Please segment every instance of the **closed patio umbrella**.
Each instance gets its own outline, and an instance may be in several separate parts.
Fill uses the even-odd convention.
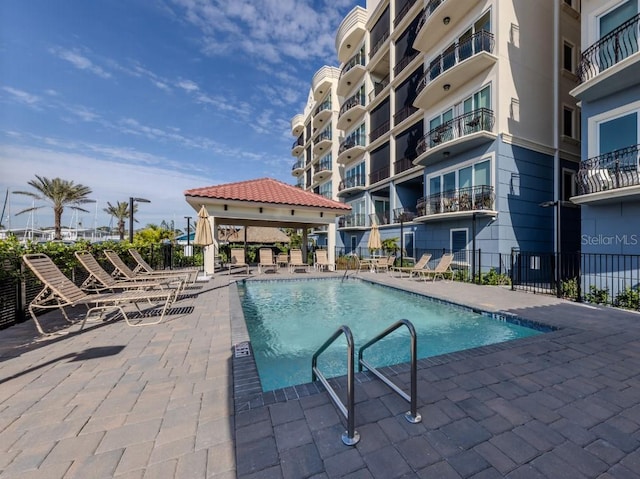
[[[203,246],[207,246],[213,244],[213,237],[210,224],[208,219],[209,215],[204,205],[203,205],[200,210],[198,214],[198,218],[194,240],[194,244]]]
[[[375,221],[372,225],[369,237],[367,246],[370,251],[380,250],[382,247],[380,235],[377,223]]]

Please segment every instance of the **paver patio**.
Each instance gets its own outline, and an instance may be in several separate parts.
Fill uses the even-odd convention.
[[[640,316],[636,313],[570,303],[551,297],[451,282],[428,283],[363,272],[362,277],[489,311],[502,311],[560,328],[552,333],[419,361],[418,408],[424,421],[412,426],[403,417],[408,405],[378,381],[363,375],[356,389],[356,428],[362,439],[355,447],[345,447],[339,439],[346,426],[325,392],[308,386],[267,394],[249,394],[246,387],[237,388],[234,408],[232,344],[245,333],[237,327],[237,299],[225,273],[188,291],[191,295],[175,304],[166,321],[153,327],[131,328],[121,321],[98,324],[80,333],[36,342],[34,325],[25,323],[0,331],[0,478],[95,478],[109,477],[136,478],[307,478],[435,478],[640,477]],[[397,367],[394,379],[407,386],[407,367]],[[61,320],[50,313],[47,325]],[[298,279],[312,274],[295,274]]]

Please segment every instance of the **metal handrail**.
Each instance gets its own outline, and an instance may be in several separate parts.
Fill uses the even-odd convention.
[[[356,445],[360,439],[360,435],[355,429],[355,405],[354,382],[354,342],[352,332],[348,326],[343,325],[337,330],[333,334],[314,354],[312,358],[312,381],[320,380],[324,386],[338,409],[347,420],[347,431],[342,434],[341,438],[343,443],[350,446]],[[347,406],[344,405],[331,385],[317,367],[317,358],[323,352],[342,334],[346,336],[348,353],[347,360]]]
[[[358,363],[359,371],[362,371],[363,366],[376,376],[401,397],[410,403],[410,410],[405,415],[405,419],[409,422],[413,424],[421,422],[421,416],[417,411],[417,342],[415,328],[409,320],[405,319],[401,319],[358,349]],[[369,363],[363,359],[363,353],[365,349],[374,344],[403,325],[407,327],[410,333],[411,365],[410,380],[411,378],[411,396],[408,395],[394,383]]]

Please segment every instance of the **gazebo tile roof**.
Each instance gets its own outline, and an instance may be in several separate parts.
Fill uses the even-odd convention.
[[[184,191],[185,196],[212,198],[216,199],[268,203],[274,204],[323,208],[343,210],[351,210],[350,206],[282,182],[271,178],[258,179],[192,189]]]

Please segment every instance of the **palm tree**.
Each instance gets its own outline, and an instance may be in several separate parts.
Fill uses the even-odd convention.
[[[22,191],[15,191],[14,194],[20,194],[29,196],[37,200],[50,202],[54,212],[54,240],[58,240],[62,239],[61,230],[61,219],[65,207],[84,212],[89,213],[89,211],[80,207],[79,204],[93,203],[95,201],[86,197],[93,192],[89,187],[66,180],[58,178],[51,179],[36,175],[36,179],[30,181],[27,183],[38,191],[36,192]],[[24,209],[16,214],[17,215],[34,211],[44,206],[44,205]]]
[[[125,232],[125,220],[129,218],[129,203],[125,201],[123,202],[118,201],[115,206],[108,202],[107,203],[107,208],[104,208],[104,211],[118,220],[118,228],[119,238],[121,241],[124,240]],[[136,206],[135,202],[133,208],[134,216],[137,211],[137,205]],[[134,221],[138,222],[137,221],[134,217]]]

